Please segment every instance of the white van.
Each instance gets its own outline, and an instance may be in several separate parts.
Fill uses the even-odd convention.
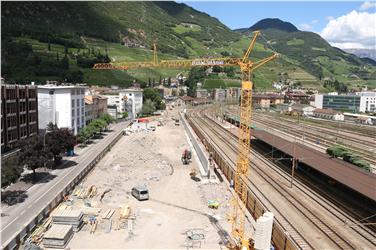
[[[131,193],[134,197],[140,201],[144,200],[148,200],[149,198],[149,193],[147,187],[143,186],[135,186],[137,187],[133,187]]]

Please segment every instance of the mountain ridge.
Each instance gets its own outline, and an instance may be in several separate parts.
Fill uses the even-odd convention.
[[[167,2],[24,2],[2,2],[2,76],[7,80],[15,82],[23,82],[51,80],[85,82],[92,84],[110,84],[129,85],[135,79],[145,83],[151,80],[178,74],[178,70],[146,69],[134,71],[96,71],[91,68],[93,63],[115,61],[140,61],[151,60],[152,56],[151,44],[157,42],[159,58],[163,59],[211,56],[215,57],[230,56],[242,56],[250,41],[246,29],[234,32],[216,18],[192,8],[183,3]],[[275,66],[271,65],[254,73],[261,86],[270,86],[273,81],[280,80],[278,74],[289,72],[289,77],[296,82],[319,87],[322,79],[328,77],[333,77],[353,85],[352,80],[346,74],[357,74],[361,78],[355,84],[369,83],[364,79],[369,79],[375,69],[371,68],[372,63],[332,47],[317,34],[300,31],[293,25],[278,19],[266,19],[270,21],[261,20],[250,27],[262,29],[266,41],[258,40],[251,56],[255,61],[271,54],[271,47],[282,55]]]

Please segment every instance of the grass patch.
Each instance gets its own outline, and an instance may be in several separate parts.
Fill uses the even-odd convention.
[[[194,32],[201,31],[201,26],[195,24],[187,23],[182,23],[178,25],[176,25],[173,29],[173,30],[175,33],[182,34],[188,32]]]
[[[304,40],[302,39],[298,39],[294,38],[293,40],[287,41],[287,45],[291,46],[302,45],[304,44]]]

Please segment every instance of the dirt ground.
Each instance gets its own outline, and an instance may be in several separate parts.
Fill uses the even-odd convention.
[[[191,179],[189,175],[192,168],[198,168],[197,158],[193,154],[192,161],[188,166],[182,164],[180,157],[184,149],[189,147],[188,141],[183,125],[175,126],[172,117],[177,117],[177,111],[170,111],[162,116],[164,126],[157,126],[157,120],[150,123],[156,127],[156,131],[144,131],[132,133],[128,136],[122,137],[109,153],[103,158],[81,184],[84,188],[95,184],[98,190],[98,195],[88,201],[93,208],[101,208],[98,225],[94,234],[90,234],[90,225],[86,225],[77,233],[73,237],[67,247],[71,249],[115,249],[124,248],[131,249],[138,248],[151,249],[181,249],[193,244],[204,249],[225,249],[222,243],[229,239],[230,226],[227,220],[227,215],[230,211],[230,199],[231,195],[225,183],[209,183],[202,180],[198,182]],[[151,200],[143,201],[137,201],[130,193],[131,188],[137,185],[145,185],[149,190]],[[129,204],[134,221],[130,222],[119,222],[120,208]],[[191,242],[187,237],[187,230],[198,229],[205,236],[204,240]],[[108,233],[108,219],[101,219],[101,214],[108,209],[117,209],[112,217],[112,229]],[[209,200],[217,200],[220,205],[218,209],[210,209],[207,204]],[[74,202],[73,207],[85,207],[82,199],[73,198]],[[107,189],[111,189],[100,202],[100,195]],[[118,226],[121,230],[115,230]]]

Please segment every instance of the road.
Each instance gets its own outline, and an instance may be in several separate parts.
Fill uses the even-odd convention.
[[[46,183],[40,183],[33,186],[26,192],[27,198],[21,203],[2,209],[2,213],[8,215],[1,218],[1,236],[2,248],[6,246],[15,236],[24,229],[26,225],[42,211],[54,198],[61,191],[77,176],[82,172],[92,159],[94,159],[100,152],[100,150],[107,146],[119,133],[122,129],[126,127],[128,123],[122,122],[111,126],[111,132],[101,140],[82,151],[79,156],[72,158],[77,164],[77,165],[63,169],[53,171],[50,173],[58,176]]]

